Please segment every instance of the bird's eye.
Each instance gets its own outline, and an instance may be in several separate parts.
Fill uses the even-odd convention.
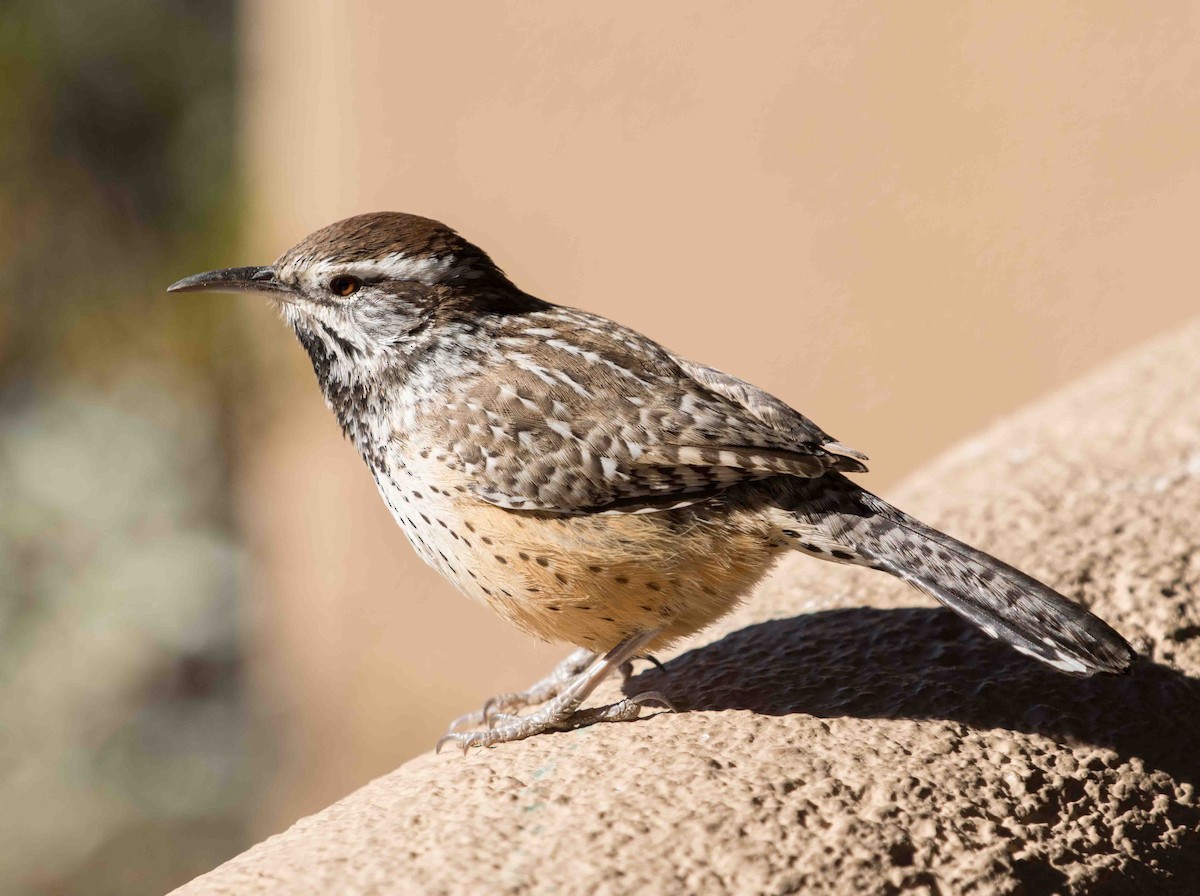
[[[329,290],[336,295],[342,297],[347,297],[357,292],[362,287],[362,282],[359,278],[347,275],[335,277],[329,282]]]

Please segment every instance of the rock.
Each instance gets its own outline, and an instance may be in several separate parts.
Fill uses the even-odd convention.
[[[794,557],[740,610],[675,653],[662,671],[643,671],[626,687],[666,691],[682,710],[472,752],[421,756],[177,891],[185,894],[468,893],[1200,893],[1200,685],[1200,326],[1193,326],[1108,367],[937,461],[890,497],[910,512],[1018,565],[1099,612],[1145,656],[1128,676],[1081,679],[1064,677],[998,644],[909,588],[881,574]]]

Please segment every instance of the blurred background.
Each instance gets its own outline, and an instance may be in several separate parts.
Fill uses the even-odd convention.
[[[300,350],[263,301],[242,296],[164,296],[165,284],[201,269],[268,262],[314,228],[355,212],[396,208],[444,219],[485,248],[529,292],[621,319],[681,351],[766,387],[875,460],[869,485],[880,491],[947,446],[1120,352],[1197,314],[1195,264],[1200,178],[1200,8],[1192,2],[956,5],[867,3],[427,4],[334,0],[8,0],[0,9],[0,683],[0,892],[16,894],[160,894],[431,746],[451,717],[535,678],[566,650],[532,643],[456,594],[413,556],[322,402]]]

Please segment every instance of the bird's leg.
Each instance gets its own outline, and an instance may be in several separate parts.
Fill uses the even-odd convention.
[[[608,675],[617,670],[660,633],[656,629],[628,637],[601,657],[597,656],[547,703],[539,709],[527,715],[495,715],[490,717],[491,728],[473,731],[451,731],[438,741],[437,750],[448,743],[455,743],[465,751],[474,746],[485,746],[522,739],[545,731],[568,730],[600,721],[622,721],[637,718],[642,704],[655,701],[670,709],[674,707],[658,692],[646,692],[605,707],[580,711],[580,705]]]
[[[493,714],[540,704],[554,697],[595,659],[596,653],[586,648],[578,648],[570,654],[547,675],[522,692],[502,694],[489,698],[481,709],[460,716],[452,721],[448,729],[451,733],[462,727],[487,724]]]

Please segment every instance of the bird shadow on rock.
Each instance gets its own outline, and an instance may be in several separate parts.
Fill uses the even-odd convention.
[[[647,670],[625,684],[629,694],[653,688],[668,696],[680,712],[746,710],[773,716],[804,714],[826,718],[839,717],[947,720],[980,729],[1000,728],[1043,735],[1060,742],[1106,746],[1124,758],[1138,757],[1149,767],[1167,772],[1175,781],[1195,783],[1200,779],[1200,680],[1140,657],[1127,675],[1077,678],[1061,674],[983,635],[948,610],[937,608],[883,609],[864,607],[821,611],[751,625],[669,661],[663,670]]]

